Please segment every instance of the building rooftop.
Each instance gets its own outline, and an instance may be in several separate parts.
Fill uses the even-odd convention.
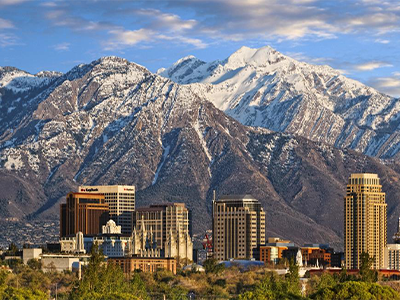
[[[159,211],[164,209],[167,207],[173,206],[180,207],[185,207],[185,203],[181,203],[176,202],[172,203],[166,203],[156,204],[152,204],[148,207],[141,207],[136,209],[136,211]]]
[[[378,176],[378,175],[373,173],[353,173],[352,175],[351,173],[351,178],[376,178],[377,180]]]
[[[254,200],[258,201],[258,200],[254,198],[251,194],[244,194],[240,195],[238,194],[234,194],[232,195],[223,195],[218,198],[217,201],[235,200],[250,200],[254,201]]]
[[[83,196],[88,196],[92,198],[96,196],[103,198],[104,198],[104,195],[99,193],[89,193],[75,192],[72,192],[68,193],[68,195],[71,194],[78,196],[85,195]]]

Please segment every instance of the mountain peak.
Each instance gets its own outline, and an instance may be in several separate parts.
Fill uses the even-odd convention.
[[[269,46],[265,46],[260,48],[251,48],[244,46],[242,46],[225,60],[225,66],[231,69],[234,69],[248,65],[259,66],[270,64],[280,61],[286,57],[282,54]]]
[[[175,62],[171,67],[167,69],[163,68],[159,69],[156,73],[159,75],[170,78],[172,76],[174,76],[174,81],[179,81],[179,79],[189,75],[192,74],[192,71],[200,66],[205,64],[205,62],[204,62],[192,55],[188,55],[188,56],[182,58]]]

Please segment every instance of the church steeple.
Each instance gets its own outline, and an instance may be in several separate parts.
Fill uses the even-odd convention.
[[[398,220],[398,225],[397,232],[394,234],[393,239],[394,243],[396,244],[400,244],[400,216]]]

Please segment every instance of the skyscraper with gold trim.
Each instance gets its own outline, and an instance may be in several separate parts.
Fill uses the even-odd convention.
[[[387,205],[385,201],[385,194],[382,190],[379,178],[377,174],[362,173],[360,174],[351,174],[347,187],[346,197],[344,199],[344,224],[345,264],[347,269],[359,269],[360,265],[360,257],[363,252],[367,253],[375,259],[373,267],[376,269],[384,268],[384,253],[387,242]]]

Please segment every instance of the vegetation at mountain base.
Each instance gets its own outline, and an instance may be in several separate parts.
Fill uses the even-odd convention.
[[[76,286],[71,293],[69,299],[129,299],[133,300],[140,299],[149,299],[144,286],[139,278],[135,275],[131,281],[126,280],[121,268],[113,264],[107,264],[103,255],[99,248],[96,244],[92,247],[90,260],[88,266],[84,269],[84,273],[81,281],[77,281]]]
[[[400,284],[395,281],[383,281],[375,282],[377,274],[371,267],[371,259],[367,255],[362,256],[362,263],[359,275],[348,275],[344,268],[339,274],[331,275],[325,271],[319,276],[303,279],[299,278],[299,268],[293,261],[289,262],[287,275],[278,275],[271,266],[254,268],[244,271],[235,266],[226,268],[218,264],[216,260],[211,259],[203,263],[207,272],[197,272],[195,268],[185,271],[179,269],[176,275],[166,270],[159,270],[154,273],[135,272],[128,280],[119,267],[105,262],[104,257],[97,247],[93,247],[88,265],[82,268],[82,279],[78,280],[77,275],[71,272],[58,273],[54,271],[43,272],[41,262],[36,260],[29,261],[27,265],[23,265],[20,261],[12,264],[12,268],[5,268],[9,262],[0,261],[0,299],[54,299],[57,294],[57,299],[129,299],[136,300],[165,299],[231,299],[242,300],[283,299],[400,299]]]

